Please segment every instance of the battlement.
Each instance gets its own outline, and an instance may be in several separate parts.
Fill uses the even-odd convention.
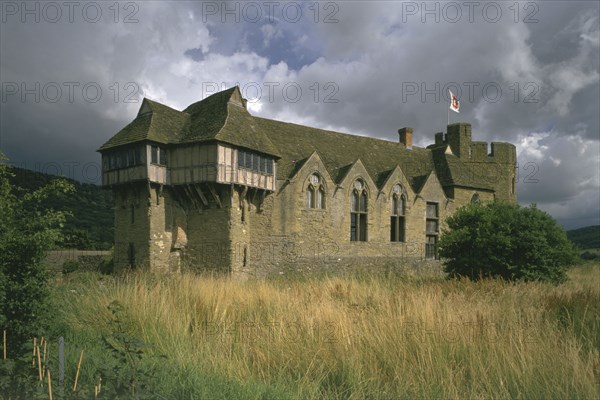
[[[482,162],[516,164],[516,148],[513,144],[502,142],[492,142],[490,151],[488,154],[488,143],[483,141],[472,141],[472,136],[471,125],[468,123],[456,123],[448,125],[446,135],[442,132],[435,133],[435,144],[429,147],[436,147],[448,145],[453,154],[460,158],[464,162]]]
[[[516,146],[512,144],[503,142],[491,142],[491,152],[489,157],[492,157],[495,162],[501,163],[512,164],[516,164]]]
[[[455,123],[447,126],[446,142],[450,147],[451,151],[460,158],[465,160],[469,158],[471,142],[472,141],[471,124],[465,123]]]
[[[488,161],[488,143],[481,141],[476,141],[471,143],[471,155],[470,160],[476,162],[484,162]]]

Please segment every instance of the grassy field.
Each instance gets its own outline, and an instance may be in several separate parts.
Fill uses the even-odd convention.
[[[108,305],[117,300],[122,306],[120,332],[146,341],[151,347],[131,365],[141,371],[137,377],[140,384],[150,383],[150,392],[160,399],[251,398],[332,398],[336,399],[469,398],[594,398],[600,397],[600,264],[586,264],[570,271],[570,282],[557,286],[536,283],[514,284],[497,281],[478,282],[374,275],[349,278],[330,277],[243,282],[184,274],[167,277],[140,275],[117,278],[89,273],[72,273],[55,286],[53,300],[60,311],[56,318],[56,331],[66,335],[68,372],[73,370],[81,350],[86,351],[80,378],[82,388],[91,391],[101,372],[115,364],[109,352],[100,345],[99,335],[116,337]],[[109,377],[104,380],[105,388],[111,384]]]

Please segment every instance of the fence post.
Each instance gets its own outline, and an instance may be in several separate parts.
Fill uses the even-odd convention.
[[[64,337],[60,336],[58,339],[58,353],[59,375],[59,392],[61,397],[61,399],[64,394],[64,341]]]

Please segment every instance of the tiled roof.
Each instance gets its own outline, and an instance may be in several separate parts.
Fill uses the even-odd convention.
[[[339,182],[359,158],[378,187],[382,186],[395,167],[399,166],[410,182],[415,192],[419,192],[430,173],[435,171],[443,187],[458,186],[492,189],[488,184],[472,174],[464,173],[470,169],[457,157],[445,152],[445,146],[433,149],[415,147],[408,149],[401,143],[361,136],[352,135],[252,116],[240,102],[231,99],[240,97],[239,88],[233,87],[191,105],[182,112],[145,98],[137,118],[100,147],[99,151],[140,141],[149,140],[166,144],[181,144],[194,142],[217,141],[278,157],[278,179],[286,179],[294,175],[311,154],[316,150],[333,180]]]
[[[150,140],[160,143],[167,144],[176,141],[178,136],[183,134],[189,127],[190,119],[189,115],[181,112],[159,103],[148,99],[144,99],[140,111],[147,110],[147,112],[139,113],[137,117],[129,124],[115,135],[98,150],[101,151],[114,147],[146,140]]]

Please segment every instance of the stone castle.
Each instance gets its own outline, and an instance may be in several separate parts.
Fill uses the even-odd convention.
[[[289,269],[332,269],[376,265],[380,262],[436,259],[438,236],[447,216],[468,202],[497,200],[515,202],[516,150],[513,144],[493,142],[489,151],[487,143],[472,141],[470,123],[448,124],[447,133],[435,133],[435,143],[424,149],[413,145],[413,128],[401,128],[397,142],[340,133],[251,116],[238,86],[215,94],[180,111],[145,98],[136,118],[101,147],[103,186],[113,189],[115,197],[115,267],[144,267],[156,271],[177,271],[181,269],[222,272],[242,276],[259,276]]]

